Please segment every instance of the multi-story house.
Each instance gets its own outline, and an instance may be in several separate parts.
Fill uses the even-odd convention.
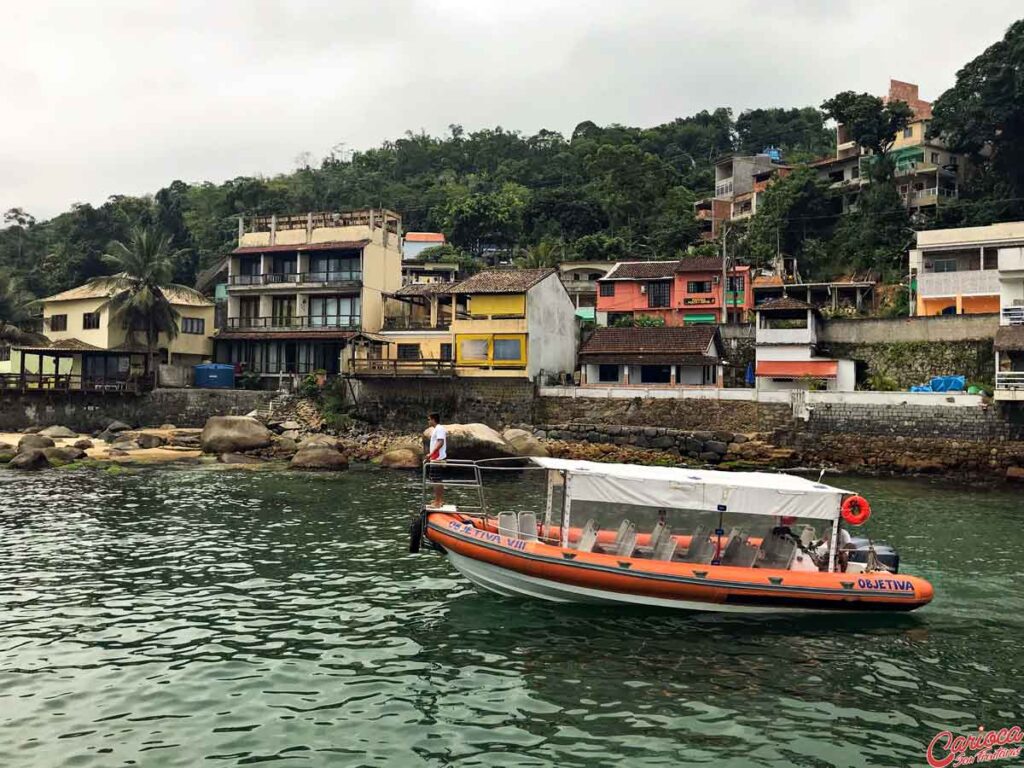
[[[771,154],[745,155],[731,155],[720,158],[715,165],[715,192],[713,197],[699,200],[694,203],[694,212],[700,228],[700,234],[703,239],[712,239],[718,236],[724,222],[749,218],[757,212],[758,205],[771,179],[789,173],[792,167],[780,162],[778,152],[773,150]]]
[[[577,310],[577,315],[584,320],[597,321],[596,312],[598,280],[602,278],[615,266],[614,262],[567,261],[561,263],[558,268],[562,282]]]
[[[927,132],[932,116],[932,104],[920,98],[918,85],[891,79],[886,101],[905,101],[913,112],[913,118],[907,127],[896,136],[889,156],[894,163],[897,188],[905,204],[912,210],[927,210],[941,204],[943,200],[956,198],[964,170],[960,157],[951,151],[938,139],[928,137]],[[853,139],[847,126],[840,124],[837,128],[837,145],[835,157],[812,164],[822,178],[830,182],[831,188],[840,192],[844,212],[855,209],[861,187],[870,178],[870,165],[876,159],[863,150]]]
[[[5,374],[5,383],[24,387],[29,380],[36,386],[53,389],[137,390],[153,385],[155,371],[150,371],[148,351],[142,333],[132,334],[124,321],[115,318],[109,302],[114,290],[94,284],[85,284],[41,300],[44,332],[49,344],[7,347],[0,351],[0,373]],[[178,333],[173,339],[161,333],[157,346],[157,364],[185,369],[211,359],[213,350],[214,302],[166,288],[165,294],[178,315]],[[164,367],[163,372],[169,379],[173,371]]]
[[[1024,402],[1024,244],[1008,247],[1001,247],[998,251],[998,270],[1000,286],[1000,323],[995,340],[995,387],[994,396],[996,400]]]
[[[385,209],[366,209],[347,212],[326,212],[289,216],[262,216],[239,219],[238,247],[231,254],[228,272],[228,311],[225,325],[216,338],[217,362],[233,363],[268,376],[298,375],[320,370],[332,375],[342,370],[342,355],[353,356],[354,342],[378,331],[383,327],[385,296],[401,289],[401,217]]]
[[[416,318],[403,329],[387,330],[380,336],[387,341],[379,358],[352,361],[351,372],[360,377],[398,376],[425,376],[508,377],[534,379],[542,373],[549,377],[571,374],[575,366],[577,327],[574,305],[554,269],[489,269],[453,285],[435,283],[403,286],[393,298],[416,307]],[[389,311],[396,311],[394,302],[389,304]]]
[[[820,317],[816,307],[788,296],[768,301],[756,307],[755,365],[756,387],[763,390],[783,390],[821,388],[833,391],[853,391],[856,384],[856,369],[854,360],[821,357],[818,353],[818,334]]]
[[[987,226],[921,231],[916,234],[916,248],[909,251],[909,265],[911,280],[911,314],[922,315],[998,313],[1001,307],[999,260],[1001,250],[1024,247],[1024,222],[1007,222]]]
[[[634,320],[640,317],[661,318],[668,327],[699,323],[742,322],[753,307],[750,267],[742,265],[729,267],[727,282],[723,280],[722,259],[710,257],[695,257],[674,261],[620,262],[604,277],[598,280],[597,309],[599,316],[606,315],[608,325],[615,325],[625,319]]]

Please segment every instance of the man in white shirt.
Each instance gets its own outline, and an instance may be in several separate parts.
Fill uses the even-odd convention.
[[[427,461],[431,464],[428,468],[428,478],[434,482],[434,508],[441,508],[444,503],[444,489],[442,483],[442,469],[447,457],[447,436],[445,428],[440,423],[440,414],[433,412],[428,415],[428,423],[431,430]]]

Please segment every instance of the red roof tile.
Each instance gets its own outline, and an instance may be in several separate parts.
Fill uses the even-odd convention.
[[[541,268],[539,269],[494,269],[481,272],[451,287],[449,292],[453,294],[487,294],[524,293],[542,280],[557,273],[554,268]]]
[[[705,356],[713,340],[718,346],[719,332],[715,325],[693,325],[679,327],[627,328],[604,327],[596,329],[594,333],[581,347],[579,352],[581,359],[590,358],[594,361],[626,355],[636,356]]]

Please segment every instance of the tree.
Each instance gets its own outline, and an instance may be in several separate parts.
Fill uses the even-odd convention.
[[[929,136],[940,137],[954,152],[969,155],[978,171],[972,184],[974,196],[998,200],[1024,197],[1024,20],[1019,20],[1010,26],[1003,39],[992,45],[958,72],[954,86],[942,94],[935,102]],[[993,204],[989,220],[1024,216],[1024,205],[1018,200],[1015,205]]]
[[[907,126],[913,117],[913,112],[904,101],[891,101],[887,103],[880,98],[871,94],[846,91],[838,94],[821,105],[826,115],[845,127],[851,139],[860,146],[879,156],[886,156],[894,143],[898,134]]]
[[[451,242],[479,256],[486,246],[510,247],[517,242],[523,228],[523,213],[526,207],[529,194],[525,188],[514,184],[505,184],[499,192],[474,194],[452,201],[445,206],[442,216],[444,232]]]
[[[132,343],[137,343],[137,334],[143,333],[147,352],[150,372],[156,372],[156,356],[160,333],[173,340],[178,334],[179,315],[167,293],[171,291],[181,297],[204,301],[201,293],[189,287],[171,282],[176,262],[182,257],[182,252],[172,250],[169,237],[156,227],[134,229],[129,244],[113,241],[103,259],[104,264],[117,271],[113,275],[94,278],[88,283],[107,290],[110,296],[105,305],[110,307],[112,321],[123,321],[128,329],[128,336]]]
[[[810,160],[830,153],[834,148],[834,133],[825,128],[825,114],[812,107],[787,109],[777,108],[746,110],[736,119],[737,151],[749,154],[759,153],[769,146],[774,146],[783,150],[787,160],[791,162],[797,159]]]
[[[9,344],[21,344],[46,343],[45,337],[25,330],[21,327],[31,318],[31,306],[36,298],[23,289],[19,281],[11,275],[0,275],[0,343]]]

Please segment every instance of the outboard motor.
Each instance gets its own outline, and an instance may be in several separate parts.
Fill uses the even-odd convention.
[[[877,561],[894,573],[899,573],[899,554],[894,548],[887,544],[874,541],[873,546]],[[872,543],[867,537],[855,537],[851,539],[852,549],[847,549],[849,562],[854,562],[868,564]]]

